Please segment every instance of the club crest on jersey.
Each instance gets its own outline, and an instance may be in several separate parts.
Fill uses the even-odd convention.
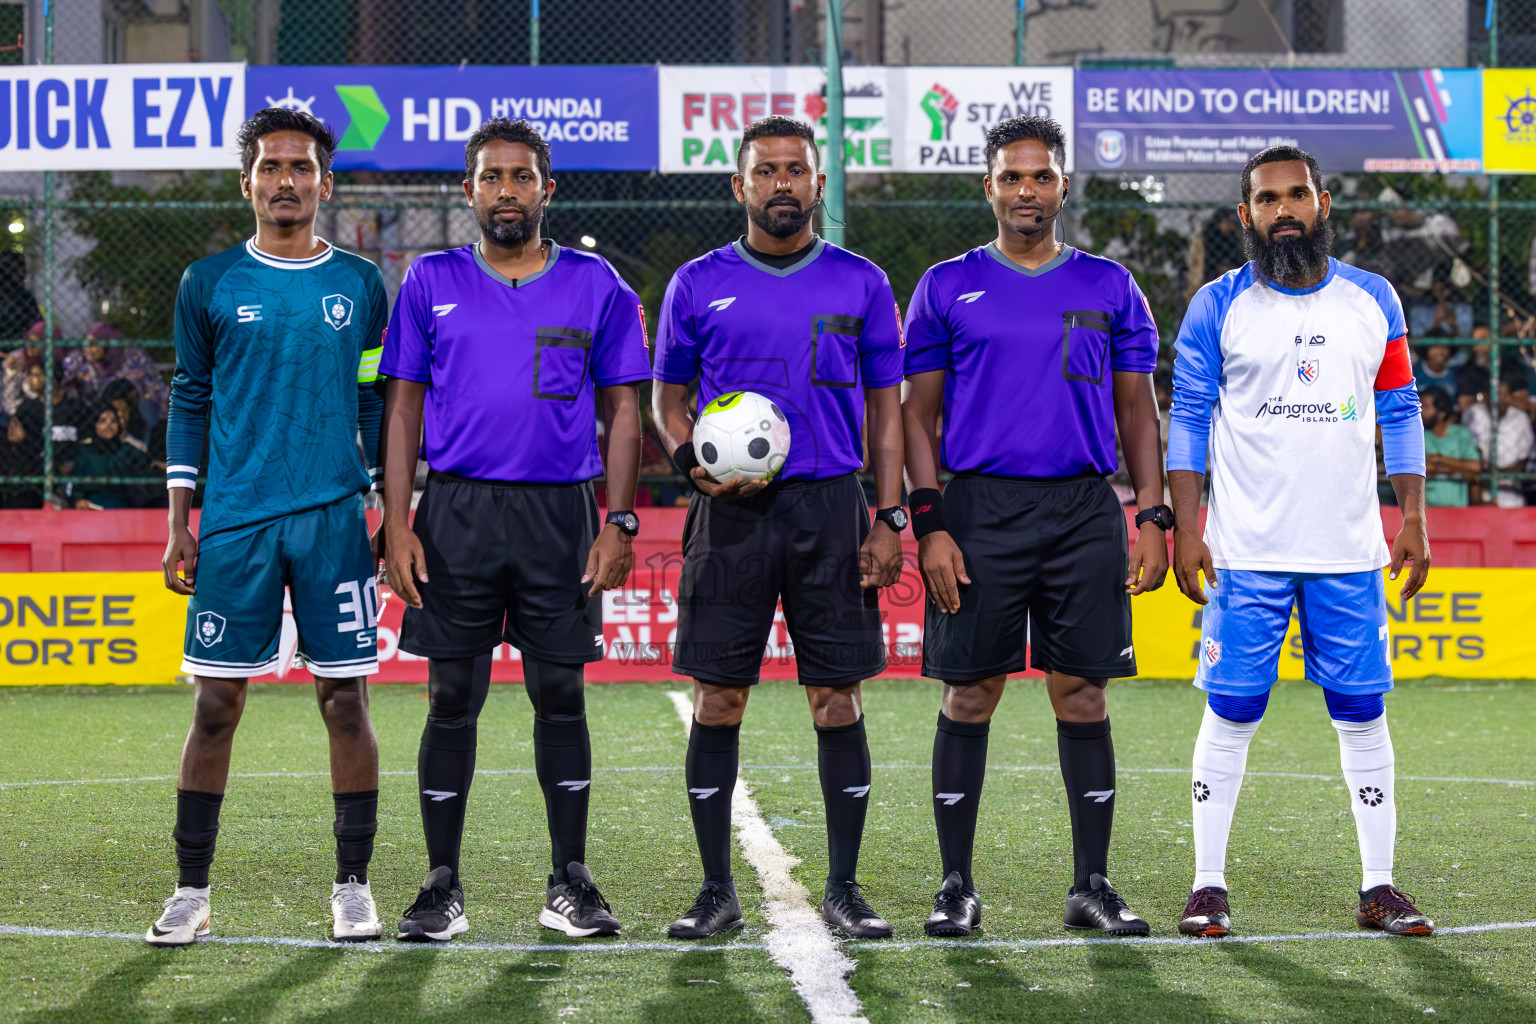
[[[1301,384],[1309,386],[1316,382],[1320,374],[1320,360],[1316,359],[1302,360],[1298,363],[1297,376]]]
[[[322,314],[327,323],[338,331],[350,323],[354,306],[352,299],[340,294],[333,294],[322,298]]]
[[[1203,645],[1205,657],[1208,663],[1213,666],[1219,663],[1222,653],[1222,643],[1208,637],[1203,640]]]
[[[212,647],[222,639],[225,630],[226,620],[216,613],[209,611],[198,613],[195,619],[196,638],[206,647]]]

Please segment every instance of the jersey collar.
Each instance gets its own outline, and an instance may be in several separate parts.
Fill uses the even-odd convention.
[[[1298,296],[1310,294],[1318,291],[1327,286],[1333,279],[1337,273],[1338,265],[1337,260],[1330,256],[1328,260],[1328,270],[1323,279],[1316,284],[1306,288],[1298,289],[1287,288],[1264,278],[1255,271],[1254,276],[1264,285],[1283,294]]]
[[[324,249],[317,255],[301,259],[293,259],[278,257],[261,251],[256,245],[254,235],[245,244],[246,251],[252,258],[265,265],[279,269],[292,270],[306,270],[322,265],[330,259],[334,252],[333,246],[326,240],[317,236],[317,240],[324,244]]]
[[[553,268],[562,249],[551,239],[540,239],[549,249],[544,266],[538,271],[516,280],[507,277],[495,269],[482,255],[479,242],[473,243],[471,247],[476,264],[488,276],[499,283],[515,289],[525,287],[534,281],[549,273]]]
[[[747,252],[739,239],[732,241],[731,247],[740,259],[756,269],[777,277],[786,277],[810,265],[821,255],[827,245],[823,238],[818,237],[809,252],[801,259],[795,263],[783,268],[776,268],[757,259]]]
[[[999,250],[995,242],[989,242],[982,248],[986,254],[1008,269],[1029,277],[1039,277],[1060,266],[1068,260],[1075,250],[1072,246],[1063,244],[1061,252],[1040,267],[1032,269],[1022,266],[1009,258]]]

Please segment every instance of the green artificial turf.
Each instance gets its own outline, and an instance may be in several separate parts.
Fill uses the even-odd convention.
[[[447,949],[378,945],[347,948],[211,943],[164,951],[124,938],[0,934],[3,1021],[724,1021],[809,1019],[799,995],[765,951],[761,884],[739,853],[735,871],[749,927],[701,948],[667,942],[664,927],[692,901],[699,873],[680,771],[686,738],[666,685],[588,687],[595,770],[588,862],[631,939],[677,948],[601,953],[536,925],[549,859],[540,792],[532,773],[531,712],[519,687],[495,687],[480,724],[479,777],[472,796],[462,865],[471,930]],[[1059,1021],[1536,1020],[1536,929],[1403,940],[1335,939],[1256,944],[1188,940],[1170,944],[1029,945],[1068,937],[1059,924],[1072,858],[1051,713],[1039,681],[1015,681],[994,721],[974,872],[986,906],[980,938],[1004,945],[917,945],[939,876],[928,769],[938,697],[935,683],[881,680],[867,685],[865,706],[875,771],[861,873],[868,899],[897,926],[895,943],[843,943],[858,965],[850,980],[870,1021]],[[0,871],[10,883],[0,908],[0,926],[141,935],[173,886],[174,769],[191,710],[189,688],[0,688]],[[1536,685],[1413,680],[1387,701],[1399,772],[1398,881],[1442,927],[1536,920],[1536,858],[1530,857],[1534,785],[1432,779],[1535,780]],[[226,938],[325,940],[333,863],[325,734],[307,686],[261,686],[253,693],[238,735],[214,874],[214,934]],[[1236,934],[1251,936],[1356,931],[1352,916],[1360,865],[1333,732],[1315,686],[1280,684],[1253,746],[1231,841],[1229,874]],[[1187,771],[1203,697],[1185,682],[1117,681],[1109,699],[1120,771],[1110,875],[1131,906],[1170,938],[1193,871]],[[753,692],[742,734],[742,770],[778,842],[803,861],[795,874],[817,896],[827,864],[814,735],[799,686],[766,683]],[[385,775],[372,883],[387,927],[409,903],[425,871],[414,781],[416,746],[426,708],[422,686],[376,686],[372,705]],[[466,944],[547,945],[557,949],[471,948]]]

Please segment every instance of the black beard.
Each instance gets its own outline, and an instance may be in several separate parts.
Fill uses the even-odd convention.
[[[537,236],[542,220],[542,210],[540,206],[531,212],[520,206],[509,207],[523,211],[524,216],[517,221],[507,222],[496,221],[494,214],[499,210],[506,210],[508,205],[483,211],[476,210],[478,222],[484,236],[497,245],[504,248],[520,248]]]
[[[767,204],[760,208],[749,210],[749,215],[752,222],[771,236],[777,238],[787,238],[799,233],[811,219],[813,211],[800,206],[797,201],[793,207],[783,202]],[[793,216],[775,216],[772,211],[783,209],[792,211]]]
[[[1253,263],[1261,279],[1286,288],[1300,287],[1325,275],[1333,242],[1333,228],[1328,220],[1320,218],[1311,231],[1304,231],[1298,237],[1273,240],[1262,237],[1251,224],[1243,228],[1243,247],[1245,256]],[[1276,223],[1300,226],[1298,221],[1282,221]]]

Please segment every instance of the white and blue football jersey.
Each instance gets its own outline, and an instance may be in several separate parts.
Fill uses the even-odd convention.
[[[1208,429],[1211,490],[1205,537],[1217,569],[1343,573],[1378,569],[1389,562],[1379,512],[1375,451],[1378,418],[1384,431],[1388,473],[1424,473],[1423,437],[1400,300],[1385,278],[1330,259],[1326,278],[1311,288],[1292,291],[1262,280],[1250,263],[1205,285],[1192,300],[1178,336],[1168,469],[1206,471]]]

